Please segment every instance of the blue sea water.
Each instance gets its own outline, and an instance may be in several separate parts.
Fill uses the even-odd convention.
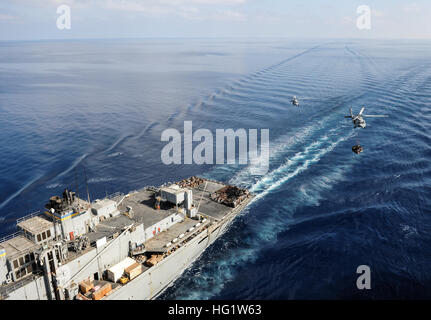
[[[240,185],[256,193],[257,197],[229,228],[160,298],[170,299],[332,299],[431,298],[431,150],[430,143],[431,113],[431,41],[326,40],[306,41],[280,39],[254,40],[152,39],[148,40],[107,40],[0,42],[0,236],[15,231],[15,219],[42,208],[48,198],[68,187],[85,194],[83,166],[87,173],[91,198],[95,199],[117,191],[127,192],[147,185],[156,185],[198,175]],[[270,166],[266,176],[253,175],[249,165],[164,165],[159,157],[165,142],[160,141],[161,132],[168,127],[182,131],[184,121],[192,120],[194,128],[207,128],[214,132],[218,128],[268,128],[270,133]],[[354,129],[350,120],[343,117],[351,106],[357,112],[363,105],[369,114],[388,114],[389,118],[368,118],[366,129]],[[372,290],[357,290],[356,267],[367,264],[371,268]],[[355,155],[350,148],[359,142],[364,148],[363,154]],[[300,107],[293,107],[289,101],[294,94],[300,99]]]

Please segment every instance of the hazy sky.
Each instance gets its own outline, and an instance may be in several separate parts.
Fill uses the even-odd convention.
[[[160,37],[280,37],[315,38],[431,38],[431,0],[378,0],[370,1],[334,0],[330,1],[314,0],[0,0],[0,40],[93,38]],[[69,5],[71,12],[71,30],[59,30],[56,24],[57,16],[57,7],[63,4]],[[371,30],[360,30],[355,26],[358,17],[357,8],[361,5],[368,5],[371,9]]]

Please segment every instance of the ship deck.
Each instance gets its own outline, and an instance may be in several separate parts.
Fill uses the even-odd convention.
[[[108,238],[117,233],[121,233],[123,228],[134,223],[144,224],[144,227],[148,227],[156,223],[177,212],[175,207],[169,206],[163,207],[159,210],[154,209],[154,191],[150,190],[143,190],[130,194],[126,197],[122,196],[112,199],[120,203],[117,208],[121,213],[119,216],[107,219],[100,222],[95,229],[94,232],[90,232],[86,234],[90,241],[92,243],[105,236]],[[124,215],[127,207],[131,207],[133,211],[133,216],[131,217]]]
[[[149,240],[145,243],[145,247],[147,251],[152,252],[165,252],[169,250],[176,245],[186,239],[192,234],[194,234],[201,230],[211,222],[208,220],[204,223],[200,223],[199,227],[195,227],[199,222],[199,221],[188,218],[182,222],[177,223],[169,229],[162,232]],[[191,232],[186,231],[193,227],[195,229]],[[171,241],[176,238],[178,239],[175,243]],[[184,235],[182,238],[178,237],[182,234]],[[167,243],[171,243],[170,245],[166,247]]]
[[[118,206],[118,210],[123,213],[126,212],[126,207],[131,207],[133,211],[133,220],[137,222],[142,223],[146,226],[150,226],[160,221],[177,212],[176,207],[172,205],[166,204],[162,204],[160,210],[156,210],[154,207],[155,202],[154,198],[155,192],[151,190],[145,189],[135,193],[131,193],[128,197],[124,197],[124,198]]]
[[[220,220],[234,208],[213,201],[210,197],[211,193],[212,193],[225,186],[225,184],[215,182],[211,181],[206,181],[193,189],[193,199],[195,204],[199,209],[199,213],[210,218],[213,218],[217,220]]]
[[[34,242],[26,238],[23,234],[19,233],[18,234],[5,241],[0,243],[0,249],[2,249],[6,250],[8,259],[12,259],[16,256],[21,256],[26,253],[33,251],[37,246]]]
[[[145,189],[130,193],[128,196],[120,195],[112,199],[119,203],[118,208],[121,214],[117,216],[101,221],[93,231],[86,234],[85,235],[94,247],[96,241],[104,237],[108,239],[112,238],[116,234],[120,234],[124,228],[134,223],[143,223],[145,228],[151,226],[177,212],[176,207],[167,203],[162,203],[160,210],[154,209],[154,198],[155,192],[150,189]],[[220,220],[234,208],[212,201],[210,195],[217,190],[225,186],[224,184],[206,180],[205,182],[192,188],[194,204],[198,209],[200,214],[208,218],[208,223]],[[181,234],[186,234],[189,229],[199,222],[191,219],[186,219],[185,221],[177,223],[168,230],[147,241],[145,245],[148,251],[165,252],[175,245],[174,243],[166,249],[165,245]],[[82,254],[91,250],[91,246],[82,252],[71,252],[68,261],[73,260]],[[131,207],[133,212],[131,217],[125,215],[127,207]]]
[[[162,203],[159,211],[154,208],[154,191],[149,189],[145,189],[130,194],[125,197],[120,196],[113,200],[120,202],[117,209],[122,213],[126,212],[127,207],[131,207],[133,211],[132,218],[128,217],[123,214],[103,221],[96,227],[95,232],[91,232],[85,235],[93,242],[105,236],[109,237],[118,232],[123,228],[134,223],[143,223],[145,227],[149,227],[173,214],[177,213],[176,207],[166,203]],[[207,181],[193,188],[193,195],[194,205],[199,209],[199,213],[211,219],[220,220],[233,209],[232,208],[214,201],[210,197],[211,193],[225,186],[224,184],[211,181]],[[179,235],[192,226],[185,227],[184,229],[182,225],[178,225]]]

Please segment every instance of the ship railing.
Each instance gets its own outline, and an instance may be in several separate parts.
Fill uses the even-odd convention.
[[[112,199],[116,197],[118,197],[124,195],[124,194],[120,192],[116,192],[112,194],[111,194],[106,197],[108,199]]]
[[[40,276],[43,275],[43,271],[39,270],[38,271],[34,271],[33,274],[26,277],[3,287],[0,287],[0,293],[3,297],[7,297],[9,293],[10,293],[20,288],[33,281]]]
[[[36,212],[31,213],[27,215],[17,219],[16,222],[16,224],[18,224],[23,221],[27,220],[33,217],[38,216],[42,214],[40,211],[36,211]]]
[[[142,189],[137,189],[129,191],[128,194],[134,194],[139,192],[145,190],[145,188],[140,188]]]
[[[19,236],[23,234],[23,232],[21,231],[19,231],[9,235],[2,238],[0,238],[0,243],[2,243]]]
[[[145,186],[145,187],[138,189],[129,191],[128,194],[132,194],[137,193],[148,190],[155,191],[159,190],[158,189],[157,187],[153,186]],[[124,196],[125,194],[121,192],[116,192],[106,196],[107,199],[112,199],[118,197]]]
[[[154,186],[147,186],[145,187],[144,187],[138,190],[138,192],[150,190],[151,191],[157,192],[160,189]]]

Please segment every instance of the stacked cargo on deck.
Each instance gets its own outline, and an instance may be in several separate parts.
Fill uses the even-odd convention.
[[[204,179],[194,176],[191,177],[186,179],[181,180],[178,184],[181,188],[195,188],[197,187],[204,182]]]
[[[101,299],[108,293],[112,290],[112,286],[109,282],[107,283],[106,283],[102,286],[95,290],[92,295],[92,299],[95,300],[99,300]]]
[[[142,273],[143,269],[141,264],[137,262],[135,262],[135,263],[125,269],[125,273],[129,280],[132,280]]]
[[[147,260],[146,260],[145,264],[150,267],[154,266],[155,265],[163,259],[163,255],[159,254],[153,254],[155,255],[151,255],[151,257]]]
[[[93,281],[89,280],[85,280],[79,283],[79,285],[80,292],[77,296],[78,301],[79,300],[99,300],[111,292],[112,288],[112,284],[106,281],[97,281],[96,286]]]
[[[80,292],[83,294],[87,294],[93,287],[94,289],[94,283],[92,281],[86,280],[88,281],[82,281],[79,285]]]
[[[249,191],[245,189],[239,188],[235,186],[233,186],[227,185],[211,194],[211,199],[216,202],[232,207],[236,207],[238,205],[249,196]]]

